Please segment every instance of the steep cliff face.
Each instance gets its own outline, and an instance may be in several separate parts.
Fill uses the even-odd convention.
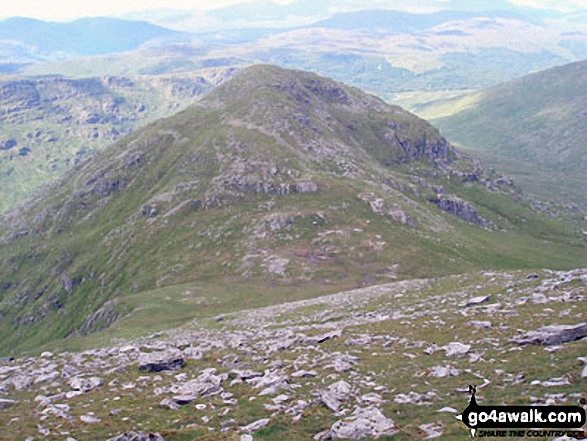
[[[231,77],[233,70],[210,70],[194,75],[128,78],[122,77],[106,77],[71,79],[58,77],[18,78],[7,79],[0,82],[0,211],[4,211],[20,201],[41,184],[47,183],[77,163],[150,121],[170,115],[193,103],[216,85]]]
[[[231,293],[236,281],[254,283],[260,293],[268,286],[346,287],[376,283],[395,278],[418,277],[506,265],[515,267],[546,266],[554,255],[559,265],[571,266],[585,254],[567,227],[548,221],[512,199],[516,189],[454,150],[429,123],[363,92],[309,73],[259,66],[240,71],[232,80],[216,88],[200,102],[169,118],[159,120],[129,135],[70,170],[62,178],[2,217],[0,251],[3,268],[0,279],[0,350],[36,344],[54,338],[101,330],[134,307],[124,299],[196,282]],[[439,206],[431,201],[438,195],[452,195]],[[511,217],[504,207],[516,207]]]

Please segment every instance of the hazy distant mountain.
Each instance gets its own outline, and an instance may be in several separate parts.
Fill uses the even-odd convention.
[[[477,17],[524,19],[521,14],[511,11],[487,11],[479,12],[457,11],[444,11],[418,14],[392,10],[376,9],[374,10],[364,10],[352,12],[344,12],[333,14],[330,18],[316,22],[310,27],[321,27],[333,29],[362,30],[378,31],[396,34],[404,33],[408,34],[417,33],[448,22],[460,20],[465,20]]]
[[[0,54],[0,61],[22,62],[58,59],[105,54],[133,50],[150,41],[182,37],[181,33],[145,22],[102,17],[80,19],[69,22],[47,22],[34,19],[16,17],[0,21],[0,43],[4,45],[8,44],[18,46],[21,51],[4,49]]]

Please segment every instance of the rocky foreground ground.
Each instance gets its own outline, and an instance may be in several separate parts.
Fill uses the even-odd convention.
[[[43,353],[38,356],[0,361],[0,440],[142,440],[361,439],[463,439],[469,436],[465,426],[453,417],[468,405],[468,385],[476,385],[479,404],[585,404],[587,393],[587,270],[558,272],[544,270],[537,272],[488,272],[434,279],[402,281],[319,298],[222,316],[174,330],[79,353]]]

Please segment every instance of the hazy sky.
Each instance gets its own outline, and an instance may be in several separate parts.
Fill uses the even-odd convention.
[[[97,16],[122,15],[143,10],[168,8],[178,10],[182,9],[187,10],[204,11],[232,4],[241,3],[254,0],[175,0],[171,2],[163,2],[159,0],[103,0],[97,1],[63,0],[0,0],[0,17],[20,16],[59,21],[72,19],[80,17]],[[587,0],[510,0],[515,3],[536,7],[564,9],[587,8]],[[392,5],[395,0],[365,0],[361,3],[367,8],[375,8],[383,4]],[[431,4],[445,5],[452,0],[430,0]],[[291,3],[298,0],[271,0],[275,3]],[[477,0],[471,0],[471,5]]]

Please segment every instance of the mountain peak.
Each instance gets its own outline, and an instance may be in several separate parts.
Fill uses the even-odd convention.
[[[500,207],[512,205],[511,186],[487,173],[470,159],[459,156],[431,125],[409,113],[351,87],[309,73],[259,66],[243,70],[193,107],[140,129],[90,158],[6,218],[2,226],[5,232],[0,248],[4,271],[0,275],[0,317],[10,317],[0,329],[0,353],[16,347],[31,347],[40,342],[103,329],[134,310],[137,298],[194,282],[210,286],[238,281],[254,283],[262,293],[265,286],[311,286],[310,291],[333,290],[401,278],[452,273],[501,265],[505,255],[509,266],[545,266],[553,256],[547,252],[526,254],[527,249],[548,250],[548,245],[516,227],[518,221],[503,216]],[[581,251],[560,243],[556,232],[548,238],[554,243],[558,262],[575,261]],[[540,231],[542,219],[518,203],[527,225]],[[510,228],[521,247],[511,250],[499,229]],[[455,238],[463,245],[454,252]]]

